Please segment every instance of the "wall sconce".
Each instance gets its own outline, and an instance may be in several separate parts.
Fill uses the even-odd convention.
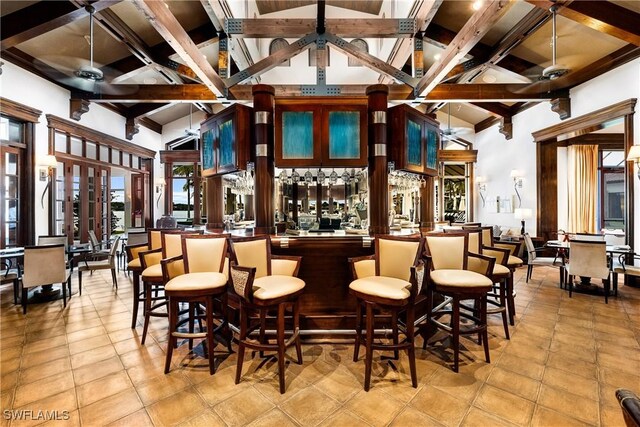
[[[630,149],[626,160],[635,162],[638,169],[637,175],[640,180],[640,145],[632,145]]]
[[[520,219],[521,221],[521,235],[524,235],[525,231],[525,219],[528,219],[532,217],[532,209],[526,208],[516,208],[514,211],[514,215],[516,219]]]
[[[476,178],[476,182],[478,186],[479,194],[481,198],[483,208],[485,207],[486,199],[485,197],[486,193],[486,178],[482,176],[477,176]]]
[[[44,189],[41,198],[41,205],[44,210],[44,198],[46,193],[51,187],[51,182],[53,178],[53,172],[57,165],[57,158],[53,155],[45,155],[40,159],[39,163],[40,169],[39,174],[40,181],[47,181],[47,184]]]
[[[521,197],[518,191],[518,188],[522,188],[523,182],[523,174],[520,170],[514,169],[512,169],[510,175],[512,179],[513,179],[515,192],[518,199],[518,208],[522,207],[521,206]]]
[[[164,179],[165,178],[156,178],[155,181],[155,191],[158,196],[156,202],[156,207],[159,207],[159,201],[162,196],[164,187],[165,187],[166,183]]]

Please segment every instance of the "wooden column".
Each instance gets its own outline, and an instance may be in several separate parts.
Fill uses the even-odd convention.
[[[206,178],[206,192],[207,214],[207,229],[212,231],[221,232],[224,230],[223,214],[224,208],[224,196],[223,191],[222,176],[215,176]]]
[[[388,87],[384,85],[372,85],[367,88],[366,93],[368,97],[369,135],[368,147],[369,155],[368,175],[369,193],[369,230],[371,235],[385,234],[389,233],[389,219],[387,155],[387,107]]]
[[[247,194],[246,196],[245,194],[244,213],[244,219],[247,220],[253,220],[254,218],[254,196],[252,195]]]
[[[255,234],[271,234],[275,232],[274,223],[275,210],[274,205],[275,182],[274,161],[274,130],[273,125],[275,89],[271,86],[259,84],[252,87],[254,111],[254,140],[255,160],[254,196]]]
[[[433,176],[425,176],[426,184],[424,187],[420,189],[420,228],[426,231],[434,230],[434,190],[435,180]]]

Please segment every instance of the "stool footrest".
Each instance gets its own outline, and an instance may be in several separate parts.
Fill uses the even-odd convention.
[[[185,338],[189,339],[196,338],[206,338],[208,333],[204,332],[187,333],[181,332],[172,332],[171,335],[177,338]]]

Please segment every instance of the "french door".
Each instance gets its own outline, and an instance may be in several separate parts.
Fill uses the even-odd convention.
[[[23,217],[21,210],[22,179],[23,174],[24,154],[24,150],[16,147],[11,147],[2,145],[0,148],[0,217],[2,220],[2,226],[0,230],[0,247],[5,248],[19,246],[23,246],[22,235],[22,224],[20,219]]]

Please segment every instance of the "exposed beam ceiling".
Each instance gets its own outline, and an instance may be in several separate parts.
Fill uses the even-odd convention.
[[[2,17],[0,21],[0,26],[2,33],[2,39],[0,45],[2,51],[39,36],[57,28],[66,25],[79,19],[84,19],[88,16],[88,12],[84,9],[79,9],[70,2],[62,1],[41,1]],[[120,2],[122,0],[101,0],[91,4],[98,12]]]
[[[227,97],[227,92],[225,84],[204,56],[199,52],[198,48],[178,21],[164,3],[152,0],[133,0],[134,4],[147,16],[153,26],[174,49],[189,66],[207,87],[218,96]]]
[[[483,3],[479,8],[465,24],[442,54],[440,59],[430,67],[418,83],[416,87],[416,95],[426,95],[437,85],[444,79],[447,74],[457,63],[461,58],[469,52],[504,14],[510,7],[512,3],[506,0],[493,0]]]

